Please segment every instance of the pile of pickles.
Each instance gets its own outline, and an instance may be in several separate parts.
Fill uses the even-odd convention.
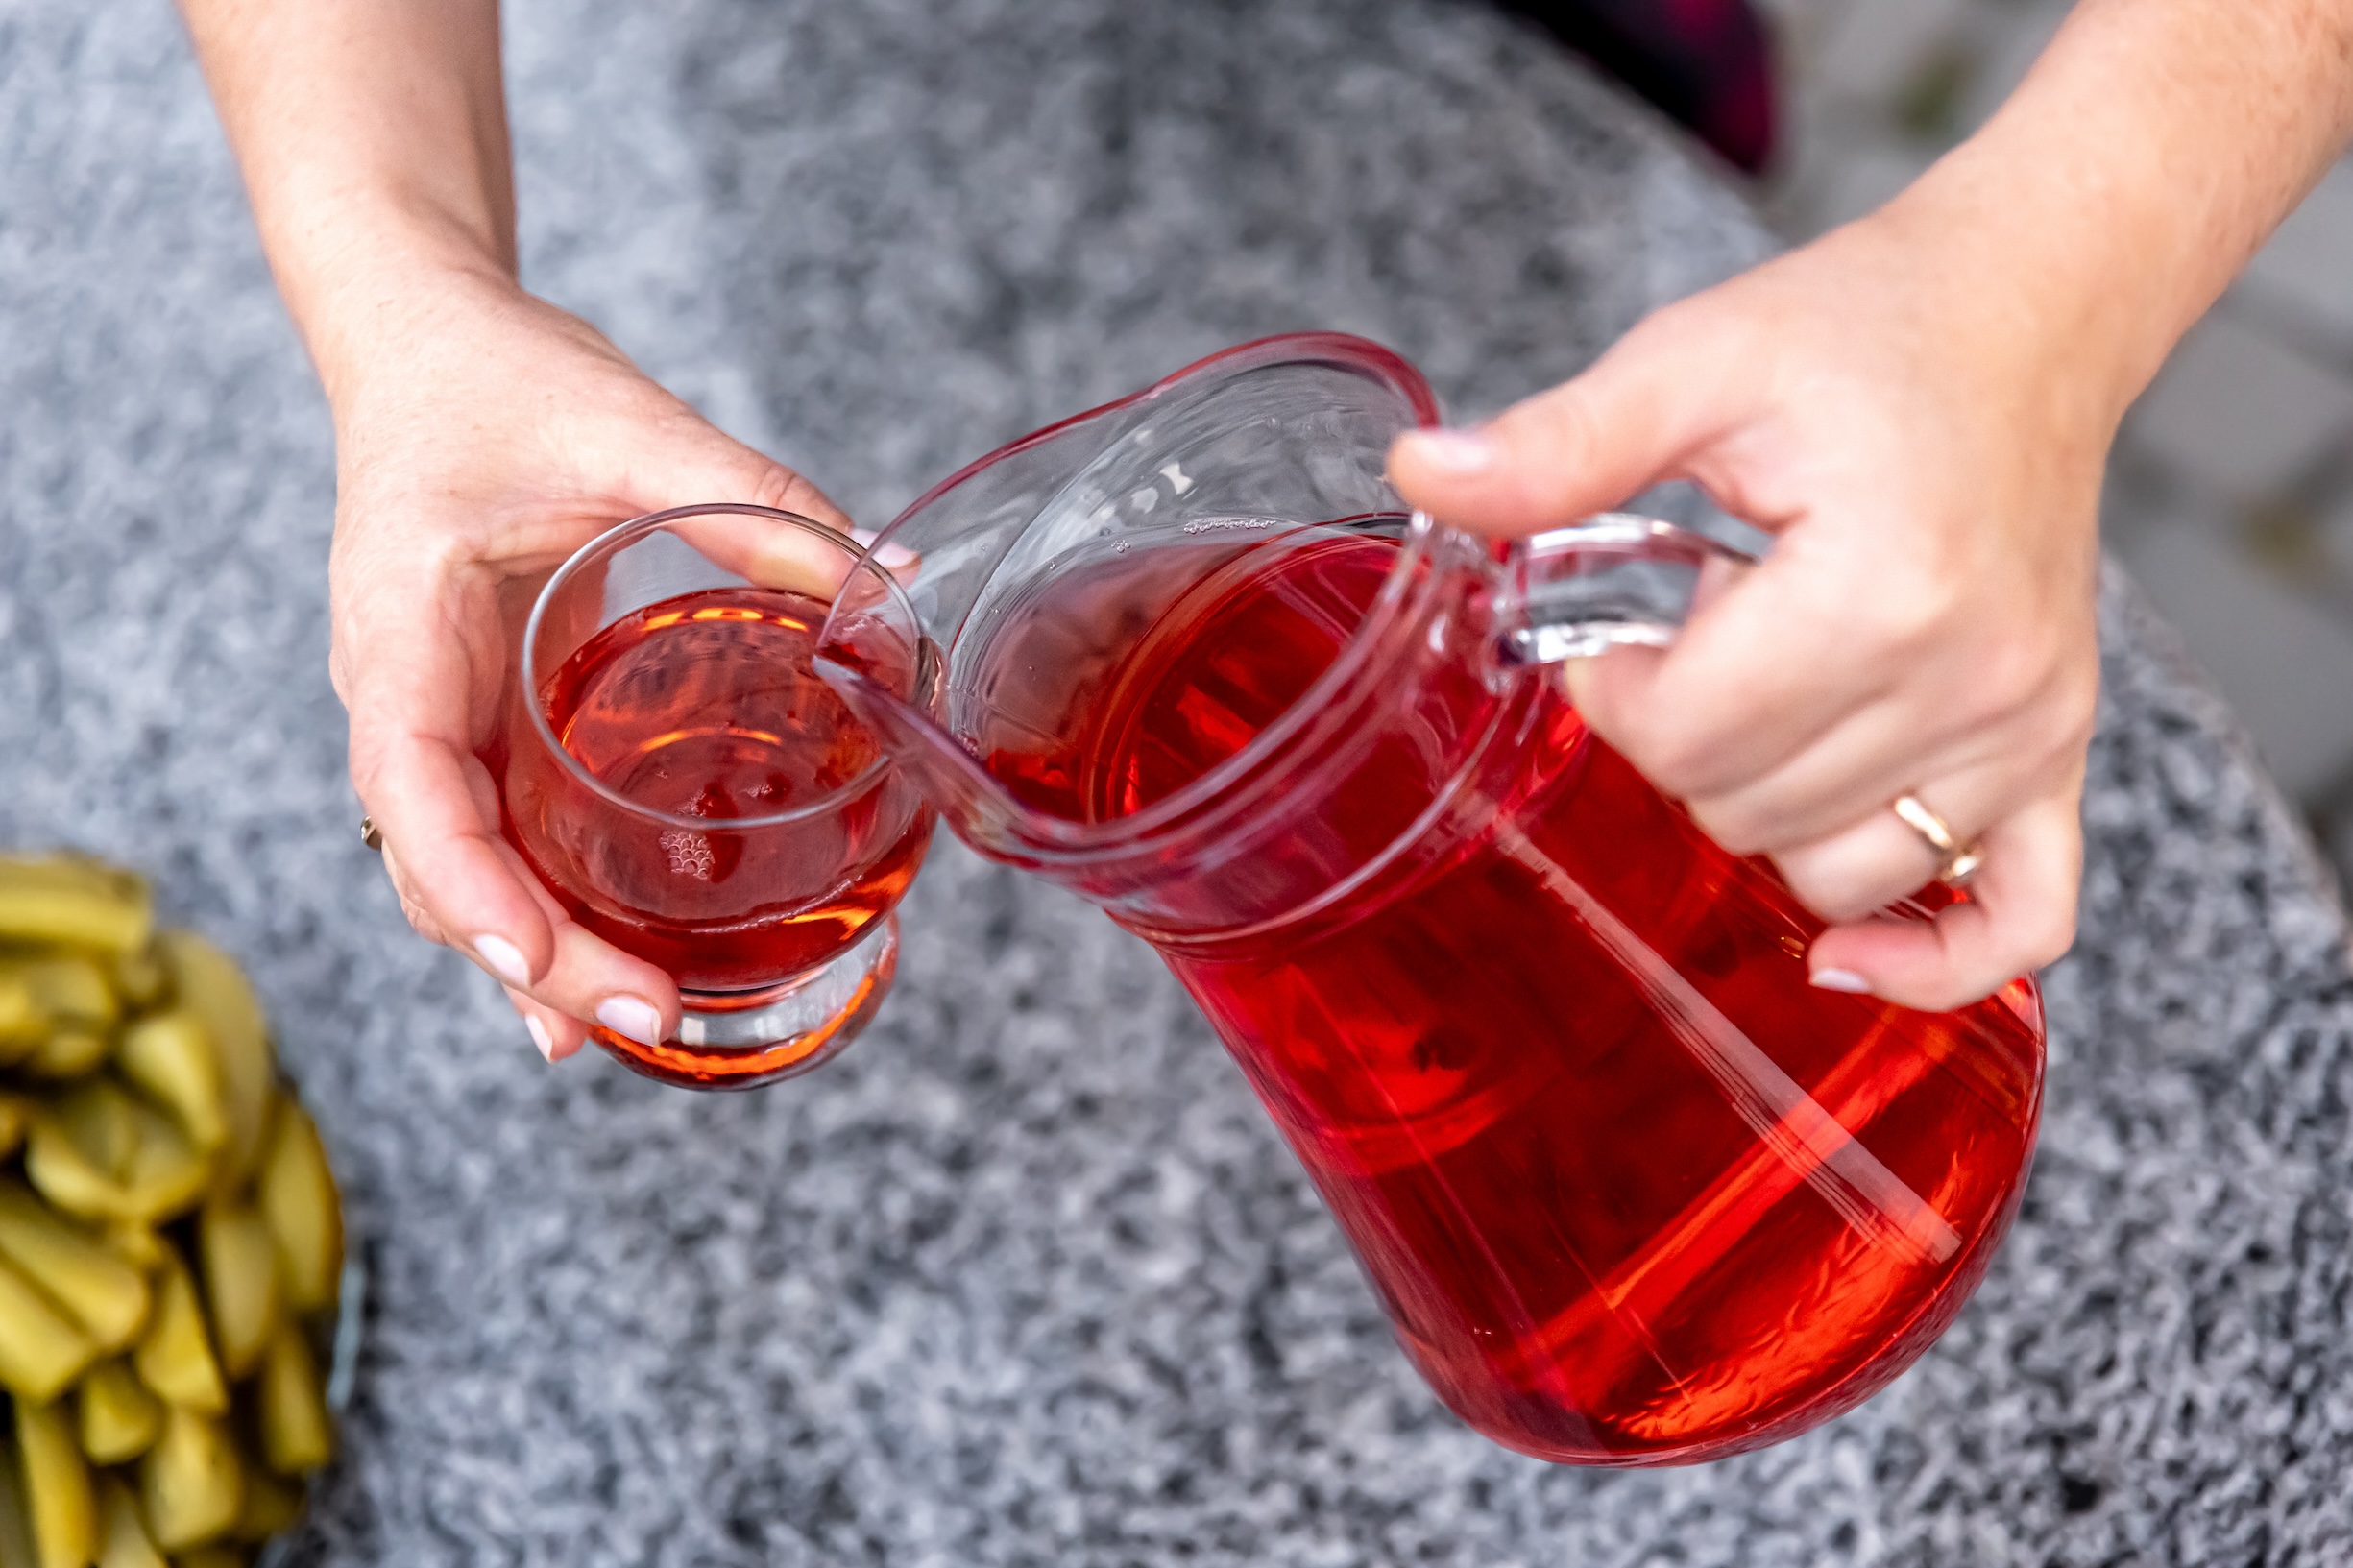
[[[155,929],[149,894],[136,877],[88,859],[0,857],[0,1568],[225,1568],[245,1564],[301,1515],[305,1477],[331,1458],[334,1437],[320,1367],[336,1311],[344,1250],[339,1201],[317,1128],[279,1083],[258,1002],[232,959],[189,931]]]

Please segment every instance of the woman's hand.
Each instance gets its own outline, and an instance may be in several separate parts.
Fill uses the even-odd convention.
[[[1660,478],[1690,478],[1729,510],[1778,536],[1767,560],[1704,599],[1672,649],[1623,649],[1569,666],[1572,694],[1590,723],[1728,850],[1770,856],[1804,904],[1833,923],[1808,957],[1816,983],[1937,1010],[1969,1002],[2062,953],[2072,941],[2081,851],[2077,808],[2096,700],[2097,497],[2117,408],[2086,391],[2064,358],[2076,345],[2023,326],[1952,257],[1930,257],[1901,213],[1863,223],[1653,316],[1579,378],[1517,405],[1477,431],[1411,434],[1393,452],[1394,478],[1407,499],[1451,524],[1502,536],[1525,535],[1609,509]],[[1889,808],[1908,792],[1986,855],[1967,899],[1928,924],[1868,917],[1933,878],[1942,857]]]
[[[1410,435],[1393,452],[1393,474],[1406,498],[1448,522],[1499,535],[1527,534],[1614,506],[1659,478],[1692,478],[1728,509],[1778,535],[1770,559],[1700,605],[1672,650],[1614,652],[1570,672],[1587,718],[1729,849],[1770,855],[1806,904],[1834,923],[1809,954],[1814,981],[1931,1009],[1966,1003],[2065,951],[2072,938],[2081,851],[2077,806],[2096,697],[2097,498],[2105,454],[2122,416],[2177,341],[2353,135],[2353,0],[2078,0],[2047,52],[1994,119],[1878,214],[1646,321],[1585,375],[1516,406],[1480,432]],[[1890,808],[1906,793],[1986,854],[1968,899],[1926,925],[1867,917],[1928,879],[1942,856]]]
[[[351,778],[383,837],[385,861],[409,920],[423,935],[466,953],[499,980],[550,1061],[579,1049],[588,1019],[651,1044],[676,1027],[679,1001],[669,977],[572,924],[500,836],[497,787],[476,754],[491,740],[513,674],[510,649],[536,585],[584,542],[628,517],[695,501],[739,501],[781,508],[846,529],[848,520],[805,479],[723,435],[643,374],[589,326],[527,295],[498,272],[457,269],[403,284],[367,318],[368,343],[348,345],[340,363],[364,369],[328,376],[336,416],[339,498],[330,569],[334,684],[351,715]]]

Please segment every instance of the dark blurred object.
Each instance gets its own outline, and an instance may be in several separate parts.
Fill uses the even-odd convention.
[[[1777,107],[1770,32],[1749,0],[1498,0],[1504,9],[1530,18],[1690,131],[1736,167],[1759,174],[1770,161],[1776,141]]]

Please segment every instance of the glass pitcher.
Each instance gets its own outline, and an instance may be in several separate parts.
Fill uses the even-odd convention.
[[[1557,1462],[1648,1465],[1711,1459],[1783,1438],[1856,1405],[1918,1358],[1977,1286],[2016,1207],[2034,1141],[2044,1057],[2040,1001],[2027,979],[1967,1010],[1935,1016],[1809,986],[1804,953],[1821,929],[1763,862],[1727,855],[1582,725],[1550,663],[1619,642],[1668,640],[1717,544],[1668,523],[1616,516],[1500,547],[1409,515],[1383,477],[1393,436],[1438,419],[1431,391],[1405,361],[1362,339],[1311,333],[1249,344],[1001,449],[945,481],[896,519],[874,546],[906,591],[845,591],[821,637],[819,665],[973,848],[1081,893],[1153,946],[1206,1013],[1338,1218],[1411,1359],[1453,1411],[1495,1441]]]

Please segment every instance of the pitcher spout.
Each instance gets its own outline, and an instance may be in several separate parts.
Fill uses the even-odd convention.
[[[871,548],[877,561],[894,561],[895,593],[865,587],[837,601],[819,645],[818,667],[930,791],[954,829],[982,853],[1050,874],[1083,863],[1097,870],[1190,813],[1190,801],[1114,817],[1070,798],[1074,781],[1023,760],[1049,750],[1093,684],[1109,679],[1131,642],[1185,588],[1177,573],[1147,565],[1177,545],[1189,572],[1299,525],[1405,513],[1384,476],[1385,450],[1399,430],[1437,422],[1437,402],[1418,372],[1385,348],[1345,334],[1312,333],[1271,338],[1222,352],[1132,396],[1070,419],[982,458],[935,487],[893,520]],[[1027,613],[1049,587],[1091,574],[1104,589],[1090,625],[1042,623]]]
[[[965,841],[987,856],[1048,875],[1155,938],[1266,921],[1361,873],[1390,846],[1322,833],[1305,798],[1340,783],[1372,747],[1393,741],[1427,751],[1431,812],[1468,782],[1482,736],[1460,731],[1465,712],[1490,715],[1536,663],[1622,640],[1663,640],[1687,605],[1712,544],[1694,532],[1613,516],[1506,548],[1454,533],[1410,512],[1386,479],[1386,451],[1399,432],[1438,422],[1436,399],[1414,368],[1379,346],[1341,334],[1294,334],[1227,350],[1139,393],[1032,435],[971,464],[906,509],[870,548],[888,573],[861,572],[836,604],[820,642],[817,664]],[[1249,722],[1183,697],[1188,769],[1154,764],[1152,744],[1098,732],[1109,713],[1152,709],[1131,685],[1176,645],[1224,639],[1278,639],[1291,652],[1275,672],[1247,676]],[[1253,618],[1235,605],[1278,577],[1283,585]],[[1485,683],[1489,699],[1466,706],[1450,695],[1462,683]],[[1410,812],[1390,826],[1408,838],[1419,820]]]

